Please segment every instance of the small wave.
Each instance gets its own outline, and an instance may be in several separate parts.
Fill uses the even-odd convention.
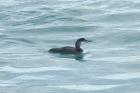
[[[4,87],[13,86],[17,86],[17,81],[5,80],[6,81],[0,80],[1,84],[0,82],[0,87]]]
[[[8,6],[13,5],[17,3],[15,0],[0,0],[0,6]]]
[[[33,41],[28,39],[20,38],[6,38],[6,40],[10,42],[10,41],[14,43],[25,43],[27,46],[27,44],[30,45],[34,45],[36,43]]]
[[[0,87],[5,87],[12,86],[16,86],[16,84],[8,84],[2,83],[4,84],[0,84]]]
[[[140,60],[140,57],[138,56],[128,56],[124,57],[106,57],[102,58],[104,57],[100,58],[95,58],[94,60],[102,61],[106,61],[113,62],[111,61],[118,62],[128,62]]]
[[[58,88],[70,90],[74,90],[85,91],[90,91],[99,90],[103,90],[113,88],[121,86],[119,85],[62,85],[58,86],[49,86],[47,87]]]
[[[4,71],[14,73],[32,73],[46,71],[71,71],[74,70],[69,68],[55,67],[46,67],[32,68],[17,68],[9,66],[4,66],[6,67],[0,67],[0,71]]]
[[[98,77],[100,78],[107,79],[120,80],[126,80],[131,79],[140,78],[140,72],[135,72],[137,73],[125,73],[119,74],[109,75]]]
[[[45,75],[37,77],[32,75],[24,75],[20,76],[14,79],[18,80],[16,79],[21,80],[46,80],[48,78],[54,78],[54,76],[49,75]]]

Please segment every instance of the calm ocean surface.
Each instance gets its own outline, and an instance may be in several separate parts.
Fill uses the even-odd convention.
[[[0,0],[0,93],[140,93],[140,0]],[[66,55],[52,54],[48,53],[48,49],[55,47],[68,46],[74,46],[75,40],[80,37],[84,37],[93,41],[92,42],[81,45],[84,50],[83,56],[70,55]]]

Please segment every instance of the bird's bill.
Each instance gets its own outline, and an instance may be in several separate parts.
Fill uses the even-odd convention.
[[[93,42],[90,40],[85,40],[85,42]]]

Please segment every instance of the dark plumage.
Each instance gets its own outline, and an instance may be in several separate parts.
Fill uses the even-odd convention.
[[[77,39],[77,40],[75,44],[75,47],[66,46],[66,47],[57,48],[53,48],[49,50],[49,52],[56,53],[69,54],[73,54],[82,53],[83,51],[83,50],[80,46],[82,41],[83,42],[90,42],[90,40],[86,40],[85,38],[81,38]]]

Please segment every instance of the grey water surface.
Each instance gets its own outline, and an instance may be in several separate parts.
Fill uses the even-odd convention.
[[[0,0],[0,93],[140,93],[140,0]],[[83,43],[82,48],[84,49],[84,53],[81,55],[67,55],[53,54],[48,52],[49,49],[55,47],[68,46],[74,46],[75,40],[80,37],[84,37],[93,41],[89,43]]]

